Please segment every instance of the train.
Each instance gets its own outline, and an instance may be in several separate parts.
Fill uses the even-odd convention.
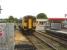
[[[32,35],[33,33],[34,31],[35,33],[36,25],[36,17],[29,15],[25,16],[24,16],[20,25],[21,30],[24,34],[28,35]]]

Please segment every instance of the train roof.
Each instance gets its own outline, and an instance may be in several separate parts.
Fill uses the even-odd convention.
[[[22,17],[24,18],[28,18],[26,19],[31,18],[37,19],[36,18],[36,17],[31,15],[27,15],[27,16]]]
[[[28,15],[26,16],[23,17],[34,17],[36,16]]]

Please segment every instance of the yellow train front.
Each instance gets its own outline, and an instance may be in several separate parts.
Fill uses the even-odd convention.
[[[21,23],[22,29],[22,30],[25,34],[29,35],[33,35],[31,34],[35,31],[36,25],[36,18],[33,16],[24,16],[22,20],[22,25]]]

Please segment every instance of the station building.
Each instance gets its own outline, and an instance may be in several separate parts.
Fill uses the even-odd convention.
[[[67,28],[67,18],[48,18],[48,21],[51,29],[63,29]]]
[[[67,18],[49,18],[47,19],[36,19],[37,23],[36,21],[36,30],[40,30],[51,29],[67,29]]]
[[[46,22],[49,20],[47,19],[36,19],[36,30],[44,30],[46,25]]]

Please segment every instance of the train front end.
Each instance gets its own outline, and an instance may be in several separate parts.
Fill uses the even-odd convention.
[[[22,24],[23,32],[28,35],[32,35],[35,30],[36,26],[36,18],[32,16],[25,16],[22,21]]]

